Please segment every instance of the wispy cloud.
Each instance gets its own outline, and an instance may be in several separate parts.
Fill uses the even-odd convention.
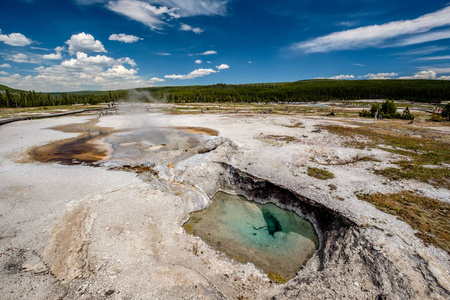
[[[32,40],[28,38],[24,35],[20,33],[2,34],[2,30],[0,28],[0,41],[8,45],[13,46],[26,46],[32,43]]]
[[[170,56],[173,54],[166,52],[159,52],[155,54],[158,54],[156,55],[163,56]]]
[[[196,54],[199,55],[216,55],[217,53],[218,52],[213,50],[209,50],[207,51],[206,51],[202,53]]]
[[[437,52],[443,51],[448,49],[448,47],[444,46],[428,46],[423,48],[415,49],[411,50],[396,54],[399,55],[411,56],[420,55],[426,55],[431,54]]]
[[[217,53],[217,51],[213,50],[209,50],[201,53],[189,54],[187,55],[192,56],[201,56],[212,55],[216,55]]]
[[[422,43],[446,38],[450,38],[450,32],[446,30],[438,32],[428,32],[431,30],[441,27],[450,25],[450,5],[438,11],[424,15],[412,20],[404,20],[391,22],[380,25],[365,26],[344,31],[337,32],[310,40],[297,43],[291,46],[291,50],[307,53],[321,53],[339,50],[358,49],[370,47],[402,46]]]
[[[85,5],[89,5],[95,3],[101,3],[107,1],[105,0],[76,0],[74,1],[78,3],[78,4]]]
[[[355,63],[351,64],[355,66],[363,67],[366,65],[363,64]]]
[[[106,2],[106,8],[117,13],[125,16],[131,19],[144,24],[154,30],[162,30],[165,24],[171,20],[185,17],[200,16],[221,16],[225,15],[228,2],[228,0],[204,0],[200,1],[194,0],[111,0]],[[183,23],[181,30],[194,32],[198,34],[202,32],[203,29],[191,27],[191,26]]]
[[[390,46],[406,46],[425,43],[428,42],[441,40],[450,38],[450,29],[446,30],[439,31],[426,33],[406,38]],[[450,17],[450,10],[449,12],[449,19]]]
[[[201,15],[208,16],[222,16],[226,14],[227,10],[227,5],[230,0],[200,0],[202,1],[194,0],[148,0],[148,2],[152,3],[167,6],[165,7],[175,8],[180,17],[184,17],[201,16]]]
[[[168,7],[163,6],[157,7],[147,2],[134,0],[119,0],[117,1],[109,1],[106,6],[110,10],[122,15],[126,16],[131,19],[142,23],[154,30],[161,30],[164,23],[164,19],[169,17],[174,18],[180,17],[175,13],[176,9],[174,8],[169,9]]]
[[[0,68],[9,68],[12,66],[10,64],[6,63],[2,64],[1,63]]]
[[[450,60],[450,55],[446,55],[444,56],[439,56],[425,57],[417,58],[416,60],[424,61],[437,60]]]
[[[134,43],[140,40],[142,40],[144,39],[137,36],[124,34],[125,33],[121,33],[119,34],[112,34],[110,35],[109,40],[114,41],[119,41],[125,43]]]
[[[344,22],[340,22],[336,25],[338,26],[347,27],[352,27],[357,25],[358,23],[359,22],[346,21],[342,21]]]
[[[199,34],[203,32],[205,30],[197,27],[193,27],[189,25],[182,23],[180,29],[180,30],[185,31],[191,31],[197,34]]]
[[[6,56],[5,60],[12,61],[16,63],[37,63],[39,62],[26,54],[22,53],[15,53],[17,54],[13,54]]]

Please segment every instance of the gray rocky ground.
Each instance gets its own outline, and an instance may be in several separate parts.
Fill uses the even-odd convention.
[[[298,116],[226,114],[166,115],[154,113],[101,116],[97,126],[121,129],[178,126],[198,126],[218,130],[219,137],[200,135],[188,145],[174,144],[154,156],[151,172],[137,173],[108,169],[108,161],[101,167],[31,162],[24,159],[29,148],[78,135],[47,129],[54,126],[88,122],[98,116],[76,116],[11,123],[0,127],[0,299],[292,299],[448,299],[450,295],[449,255],[443,250],[422,244],[409,225],[357,198],[355,191],[388,193],[403,190],[413,190],[442,201],[449,201],[449,191],[410,181],[386,182],[385,178],[373,174],[372,169],[388,166],[395,155],[381,150],[364,150],[342,147],[342,138],[315,129],[319,124],[334,123],[341,124],[345,120]],[[321,248],[295,278],[284,284],[276,284],[251,264],[238,263],[204,243],[200,238],[186,234],[181,226],[191,212],[206,207],[211,196],[219,189],[243,193],[250,191],[259,182],[270,182],[322,209],[334,213],[327,222],[318,209],[312,216],[324,232]],[[319,180],[305,174],[308,166],[317,167],[321,161],[346,161],[358,156],[368,155],[379,160],[345,164],[328,165],[327,169],[335,174],[335,179]],[[265,199],[256,197],[258,201],[272,201],[283,207],[308,215],[304,208],[276,196],[274,191]],[[296,137],[291,142],[268,139],[268,135],[283,135]],[[232,188],[242,178],[251,178],[246,183]],[[302,126],[291,126],[302,121]]]

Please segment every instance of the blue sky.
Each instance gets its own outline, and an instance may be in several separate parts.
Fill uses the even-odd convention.
[[[450,3],[446,1],[327,0],[112,0],[3,0],[0,7],[0,83],[19,89],[42,91],[104,90],[153,86],[194,85],[224,83],[282,82],[318,78],[347,79],[414,78],[450,80]]]

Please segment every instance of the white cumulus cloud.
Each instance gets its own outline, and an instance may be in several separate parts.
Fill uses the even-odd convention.
[[[202,62],[202,60],[195,60],[196,65],[197,64],[201,64]]]
[[[0,68],[9,68],[12,66],[10,64],[6,63],[2,64],[1,63]]]
[[[174,75],[176,74],[170,75],[165,75],[164,78],[171,79],[179,79],[181,80],[192,79],[209,75],[213,73],[215,73],[219,72],[212,69],[196,69],[188,74],[182,75]]]
[[[131,59],[127,57],[116,59],[103,55],[89,56],[85,53],[81,52],[77,52],[76,58],[71,58],[70,60],[66,60],[61,63],[61,66],[69,68],[77,68],[87,66],[94,66],[107,67],[115,65],[121,65],[125,63],[131,65],[129,66],[135,67],[136,63]]]
[[[4,71],[0,71],[0,75],[4,75],[2,76],[7,75],[10,73]]]
[[[97,81],[108,81],[112,79],[119,79],[121,80],[134,79],[137,72],[137,70],[133,69],[128,69],[126,68],[122,65],[115,65],[105,71],[100,73],[95,76],[94,80]]]
[[[185,24],[182,23],[181,26],[180,30],[185,31],[191,31],[197,34],[199,34],[203,32],[205,30],[197,27],[193,27],[189,25]]]
[[[36,75],[23,76],[16,74],[0,77],[0,83],[19,88],[28,90],[32,89],[38,91],[63,91],[86,90],[86,89],[95,90],[122,89],[148,86],[156,82],[162,82],[158,78],[146,79],[138,75],[138,70],[133,59],[127,57],[119,58],[114,58],[99,54],[92,56],[82,52],[76,52],[76,58],[66,59],[58,64],[47,67],[41,66],[34,68]],[[28,57],[22,59],[29,59]]]
[[[61,60],[62,58],[62,52],[64,49],[64,47],[56,47],[55,49],[55,53],[47,54],[42,56],[43,59],[50,60]]]
[[[165,80],[161,78],[155,77],[154,77],[150,79],[149,82],[154,83],[160,82],[164,82]]]
[[[144,39],[137,36],[124,34],[125,33],[122,33],[118,34],[111,34],[109,38],[109,40],[114,41],[119,41],[125,43],[133,43]]]
[[[354,75],[336,75],[338,76],[333,76],[328,78],[328,79],[339,80],[347,79],[351,79],[355,78]]]
[[[450,80],[450,76],[444,75],[438,77],[437,74],[444,72],[446,73],[450,73],[450,67],[446,69],[424,70],[417,73],[412,76],[406,76],[398,78],[400,79],[426,79],[431,80],[435,79],[440,80]]]
[[[337,32],[310,40],[294,44],[291,48],[294,50],[301,51],[305,53],[313,53],[328,52],[337,50],[356,49],[371,47],[379,47],[386,46],[386,43],[400,37],[402,40],[391,43],[396,46],[417,44],[450,37],[448,30],[439,33],[434,32],[428,33],[432,29],[450,25],[450,5],[440,10],[421,16],[415,19],[409,20],[394,21],[380,25],[365,26],[344,31]]]
[[[2,30],[0,28],[0,41],[8,45],[15,46],[26,46],[32,43],[32,40],[28,38],[24,35],[20,33],[2,34]]]
[[[379,73],[375,74],[371,73],[368,74],[363,76],[363,78],[376,79],[391,79],[393,77],[398,76],[398,74],[393,72],[389,73]]]
[[[437,76],[435,71],[431,70],[427,70],[425,71],[421,71],[417,73],[412,76],[407,76],[401,77],[398,79],[436,79]]]
[[[73,54],[77,52],[83,52],[87,53],[96,52],[107,52],[104,47],[102,43],[94,38],[91,34],[87,34],[83,32],[81,33],[72,35],[70,39],[69,40],[65,42],[69,47],[68,51],[69,49],[70,54]]]
[[[229,65],[225,64],[221,64],[221,65],[215,67],[219,70],[229,69],[230,68]]]

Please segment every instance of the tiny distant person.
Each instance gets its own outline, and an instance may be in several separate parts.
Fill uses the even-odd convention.
[[[114,103],[112,100],[109,105],[108,103],[108,106],[112,108],[113,106],[114,108]]]

